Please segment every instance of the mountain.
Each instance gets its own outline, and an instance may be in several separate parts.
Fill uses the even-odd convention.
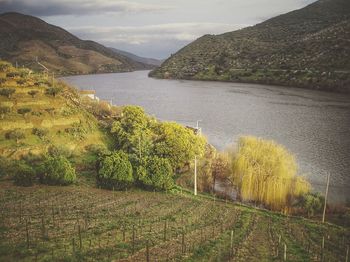
[[[160,66],[164,61],[164,60],[157,59],[151,58],[147,58],[138,56],[132,53],[131,53],[114,48],[110,48],[111,50],[132,60],[138,62],[145,64],[152,65],[156,67]]]
[[[239,82],[248,82],[302,87],[337,91],[350,92],[350,0],[320,0],[299,10],[275,17],[257,25],[220,35],[205,35],[182,49],[163,63],[161,67],[150,73],[152,77],[206,80],[215,80]]]
[[[108,48],[102,45],[92,41],[85,41],[80,39],[61,28],[47,23],[44,21],[35,17],[16,13],[5,13],[0,15],[0,58],[32,69],[41,70],[41,66],[36,62],[36,58],[49,69],[61,75],[70,74],[85,74],[94,73],[123,72],[146,69],[151,69],[152,66],[132,60],[125,56],[114,52]]]

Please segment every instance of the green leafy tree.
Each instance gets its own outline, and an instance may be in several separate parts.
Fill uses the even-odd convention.
[[[45,184],[52,185],[68,185],[74,183],[76,179],[76,174],[74,169],[71,164],[66,157],[62,156],[57,156],[53,157],[49,157],[46,159],[41,167],[40,176],[40,181]]]
[[[11,111],[10,108],[10,107],[5,106],[1,106],[0,109],[0,115],[1,119],[4,119],[5,115]]]
[[[196,135],[193,131],[178,124],[169,122],[163,122],[165,123],[160,123],[156,129],[157,139],[155,145],[155,154],[159,157],[168,159],[174,170],[179,169],[193,160],[195,156],[202,156],[204,153],[206,142],[205,138],[201,136]]]
[[[132,172],[132,167],[127,154],[121,151],[117,151],[108,156],[106,156],[100,161],[99,166],[97,178],[97,184],[102,187],[110,189],[115,188],[113,189],[121,190],[129,187],[133,184],[134,180]]]
[[[145,166],[140,165],[137,169],[137,176],[138,182],[147,188],[151,189],[162,190],[167,190],[171,189],[174,185],[173,174],[173,170],[169,160],[157,157],[152,157],[146,160]]]
[[[12,96],[16,91],[15,89],[11,88],[0,88],[0,95],[3,96],[4,96],[10,99]]]
[[[149,128],[149,124],[150,118],[147,116],[142,108],[137,106],[125,106],[122,111],[121,116],[119,120],[114,122],[112,126],[111,132],[114,136],[117,144],[117,148],[125,151],[130,154],[133,153],[139,153],[140,149],[141,149],[141,153],[145,150],[146,146],[151,144],[150,140],[151,132]],[[142,143],[143,148],[140,148]]]
[[[36,90],[32,90],[27,93],[33,98],[40,92]]]
[[[20,140],[25,138],[25,133],[23,131],[16,129],[17,130],[13,130],[6,133],[5,136],[6,139],[10,139],[15,140],[17,144],[18,144]]]

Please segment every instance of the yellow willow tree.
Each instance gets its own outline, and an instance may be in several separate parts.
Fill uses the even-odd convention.
[[[282,146],[275,143],[275,142],[254,137],[247,136],[239,138],[238,150],[233,159],[233,168],[232,179],[237,186],[242,200],[247,201],[254,201],[263,204],[273,210],[281,211],[286,209],[293,198],[301,195],[309,191],[310,187],[309,183],[297,175],[297,166],[294,157]]]

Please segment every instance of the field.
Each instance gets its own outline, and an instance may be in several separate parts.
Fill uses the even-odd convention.
[[[26,188],[15,187],[9,181],[1,181],[0,186],[0,261],[167,261],[284,261],[284,255],[287,261],[345,261],[346,251],[349,244],[349,230],[332,224],[322,224],[301,218],[288,217],[275,213],[259,210],[204,196],[193,197],[189,192],[179,190],[166,193],[148,192],[136,190],[121,192],[106,191],[88,185],[82,180],[79,185],[67,187],[57,187],[37,186]]]

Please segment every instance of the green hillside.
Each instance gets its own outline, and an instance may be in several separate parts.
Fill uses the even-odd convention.
[[[80,39],[61,28],[47,23],[39,18],[18,13],[5,13],[0,15],[0,58],[29,68],[37,70],[43,70],[36,62],[36,58],[49,69],[61,75],[68,74],[111,73],[109,72],[127,72],[136,70],[149,69],[154,68],[152,66],[132,60],[127,57],[117,53],[102,45],[92,41],[85,41]]]
[[[55,79],[53,80],[44,75],[34,73],[27,69],[17,69],[5,62],[0,62],[0,111],[1,115],[0,126],[0,155],[9,158],[19,158],[30,153],[38,155],[45,152],[50,148],[56,147],[63,149],[71,154],[80,155],[89,144],[106,144],[108,139],[99,126],[96,118],[84,108],[80,95],[76,91]],[[13,94],[7,95],[5,90],[12,90]],[[16,132],[20,134],[19,138],[13,137]]]
[[[282,15],[281,15],[254,26],[220,35],[205,35],[182,49],[163,63],[161,67],[153,71],[150,75],[154,77],[205,80],[212,80],[283,85],[346,92],[350,92],[350,47],[349,43],[350,37],[350,3],[346,0],[320,0],[304,8]]]

